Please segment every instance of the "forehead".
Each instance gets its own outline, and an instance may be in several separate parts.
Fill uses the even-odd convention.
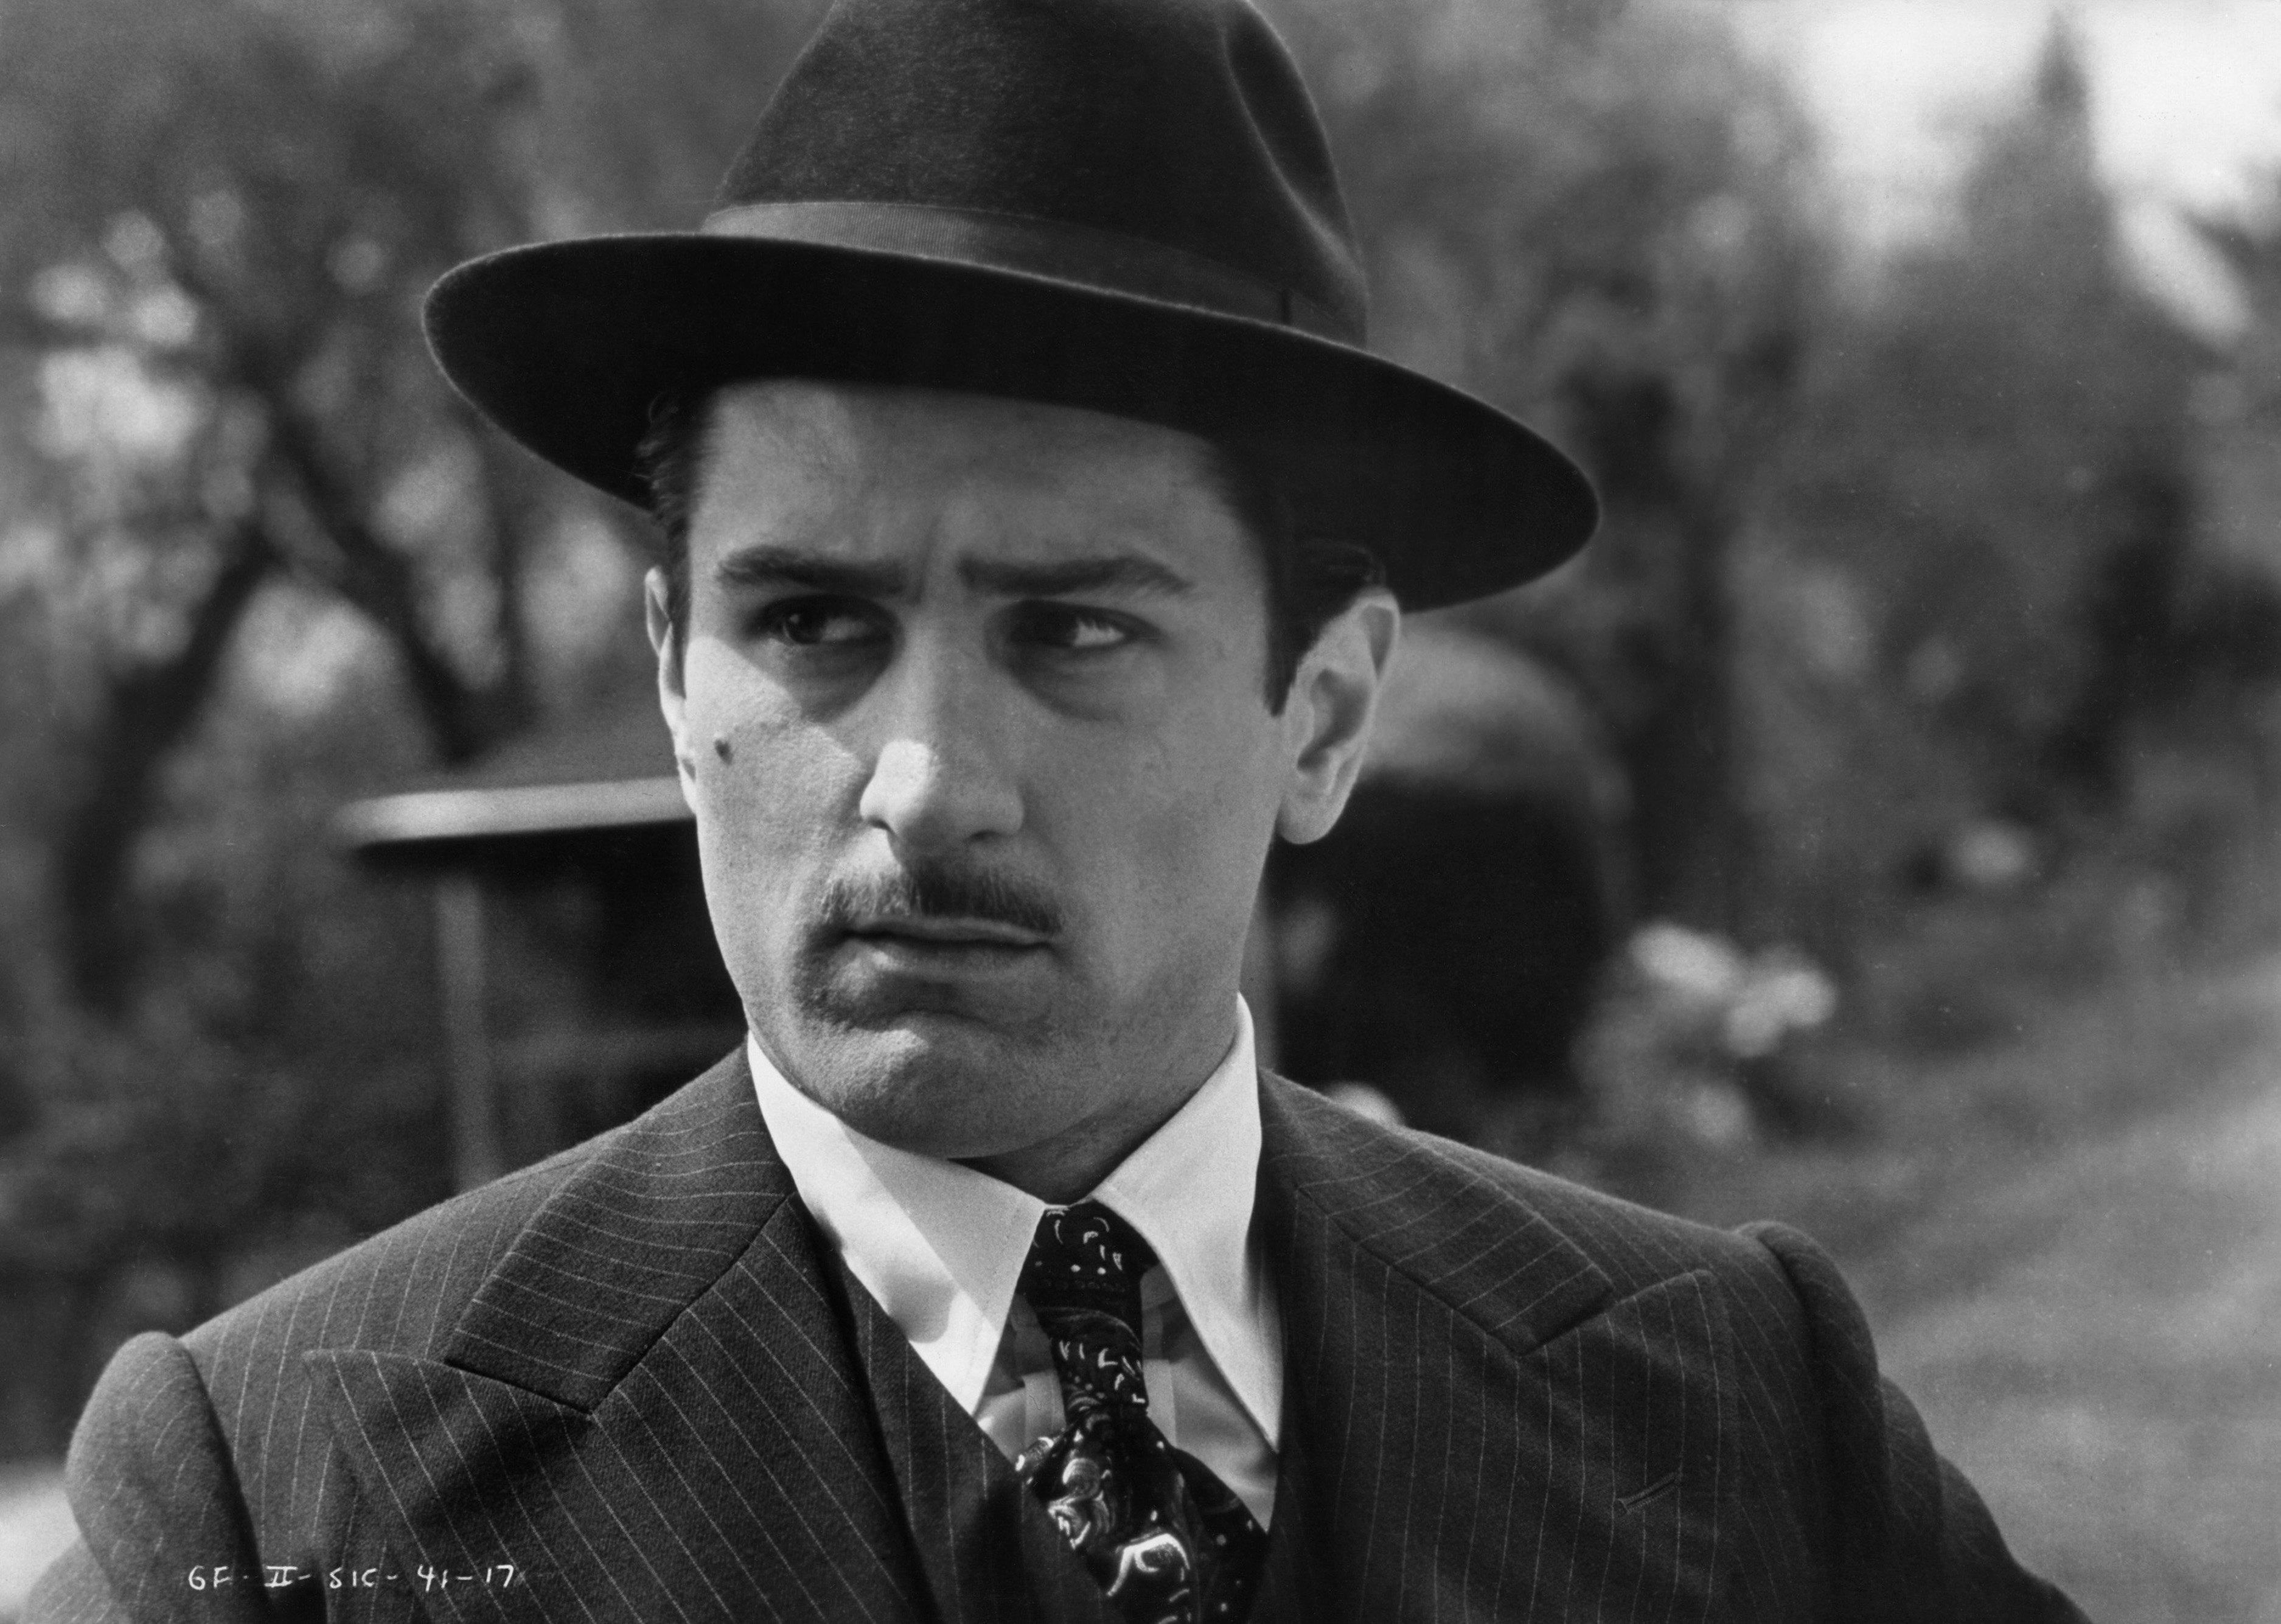
[[[1217,455],[1205,440],[1177,430],[1090,411],[948,391],[777,379],[725,388],[709,403],[692,541],[796,540],[854,551],[923,540],[1030,553],[1116,544],[1181,553],[1212,575],[1219,565],[1249,576],[1256,566],[1230,504]]]

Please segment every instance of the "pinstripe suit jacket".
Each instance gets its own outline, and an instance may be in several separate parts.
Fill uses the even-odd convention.
[[[146,1334],[120,1350],[81,1422],[67,1478],[82,1537],[35,1591],[33,1620],[367,1618],[1001,1620],[1105,1617],[1101,1602],[1000,1458],[881,1314],[823,1253],[764,1130],[739,1054],[624,1129],[425,1213],[177,1339]],[[1974,1492],[1931,1450],[1912,1409],[1876,1376],[1867,1328],[1832,1267],[1805,1239],[1772,1227],[1740,1236],[1691,1226],[1426,1136],[1375,1126],[1271,1078],[1258,1209],[1284,1310],[1287,1365],[1280,1494],[1260,1619],[1686,1620],[2079,1619],[2071,1605],[2014,1565]]]

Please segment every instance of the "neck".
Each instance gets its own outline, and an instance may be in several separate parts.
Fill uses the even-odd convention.
[[[1057,1207],[1083,1200],[1194,1096],[1224,1063],[1237,1038],[1233,1020],[1207,1062],[1188,1071],[1188,1080],[1172,1091],[1139,1099],[1120,1096],[1108,1110],[1074,1124],[1048,1139],[1006,1151],[959,1159],[965,1164]]]
[[[1043,1143],[998,1155],[965,1159],[963,1164],[1051,1204],[1063,1207],[1084,1199],[1195,1094],[1193,1089],[1136,1131],[1086,1134],[1077,1129]]]

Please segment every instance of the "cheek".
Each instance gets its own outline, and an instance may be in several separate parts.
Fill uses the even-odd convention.
[[[1067,834],[1060,840],[1071,862],[1098,876],[1135,936],[1183,940],[1216,931],[1229,919],[1249,920],[1258,866],[1263,860],[1280,797],[1272,732],[1223,703],[1201,702],[1086,752],[1062,751],[1056,763]]]
[[[723,657],[704,658],[705,643],[692,647],[686,684],[688,745],[695,762],[700,837],[709,883],[716,872],[747,893],[796,892],[816,855],[829,850],[861,792],[851,755],[744,662]]]

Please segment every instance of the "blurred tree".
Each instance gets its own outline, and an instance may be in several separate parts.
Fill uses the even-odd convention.
[[[2199,494],[2191,398],[2211,359],[2139,290],[2119,262],[2113,206],[2095,168],[2087,83],[2073,32],[2055,21],[2022,105],[1990,126],[1963,187],[1952,229],[1900,262],[1829,333],[1791,444],[1762,554],[1752,562],[1762,723],[1752,738],[1767,815],[1790,832],[1769,897],[1826,947],[1840,947],[1881,904],[1908,854],[1932,854],[1962,824],[1991,817],[2037,830],[2115,802],[2130,721],[2158,698],[2177,641],[2170,618],[2196,558]]]
[[[2281,677],[2281,170],[2269,177],[2254,213],[2245,218],[2198,221],[2202,236],[2231,267],[2245,296],[2249,318],[2222,381],[2202,397],[2202,416],[2209,429],[2207,462],[2212,577],[2191,583],[2180,615],[2182,640],[2196,657],[2182,662],[2184,677],[2268,685]]]
[[[285,575],[349,606],[383,639],[440,760],[465,761],[530,722],[537,707],[528,591],[533,552],[576,496],[479,423],[429,365],[417,324],[418,298],[443,269],[476,252],[555,231],[691,220],[729,148],[780,68],[808,8],[719,3],[651,11],[579,0],[469,5],[421,0],[286,8],[245,0],[184,0],[157,13],[125,0],[17,4],[0,14],[0,103],[9,132],[0,164],[15,210],[0,253],[9,329],[39,360],[63,573],[83,586],[97,553],[110,561],[111,589],[86,609],[135,628],[81,644],[85,762],[58,820],[58,912],[81,997],[115,1009],[129,981],[132,941],[120,887],[164,759],[187,735],[219,676],[232,635],[267,580]]]
[[[267,578],[285,569],[348,602],[387,640],[439,754],[462,759],[517,724],[532,708],[520,568],[529,527],[514,468],[468,425],[422,358],[413,305],[419,288],[464,251],[519,236],[524,220],[514,188],[486,152],[501,114],[530,84],[478,11],[406,4],[308,20],[228,0],[193,0],[162,10],[97,3],[13,7],[0,26],[0,100],[12,117],[6,183],[19,207],[5,244],[16,336],[38,350],[56,517],[74,584],[111,566],[110,591],[89,595],[71,687],[85,721],[84,764],[58,815],[58,912],[76,993],[95,1006],[118,1009],[129,987],[132,940],[121,893],[128,853],[150,816],[159,768],[201,714],[235,631]]]
[[[0,253],[0,1359],[27,1373],[17,1423],[51,1447],[110,1336],[199,1318],[277,1267],[385,1222],[444,1191],[429,1049],[425,929],[414,899],[371,888],[339,863],[327,825],[339,802],[434,761],[462,761],[610,680],[640,655],[625,522],[480,425],[434,374],[417,326],[418,299],[437,273],[476,251],[558,231],[691,223],[814,8],[733,0],[631,7],[607,0],[184,0],[155,10],[122,0],[14,0],[0,8],[0,173],[12,203]]]
[[[1729,927],[1746,885],[1750,846],[1736,780],[1733,576],[1735,540],[1787,406],[1819,298],[1822,237],[1811,212],[1802,120],[1782,88],[1700,7],[1572,0],[1527,5],[1471,0],[1282,0],[1272,7],[1307,62],[1334,137],[1370,263],[1378,341],[1392,352],[1546,427],[1587,462],[1608,507],[1604,533],[1581,561],[1539,587],[1470,612],[1473,623],[1549,660],[1577,684],[1608,726],[1635,794],[1628,842],[1635,905]]]

